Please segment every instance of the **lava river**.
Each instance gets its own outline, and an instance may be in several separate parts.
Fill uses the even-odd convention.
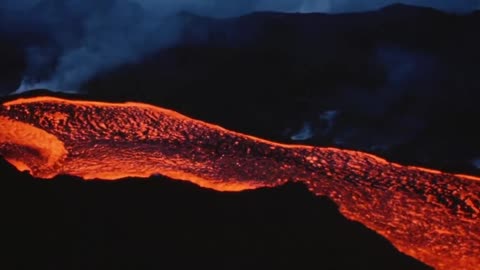
[[[341,212],[350,219],[358,221],[387,238],[399,250],[440,270],[480,270],[480,178],[463,175],[455,175],[417,167],[399,165],[366,153],[332,148],[280,144],[227,130],[218,126],[189,118],[173,111],[138,103],[110,103],[68,100],[51,97],[34,97],[5,102],[0,108],[0,154],[20,170],[27,171],[38,178],[51,178],[62,173],[89,179],[113,180],[128,177],[148,177],[155,174],[161,174],[175,179],[191,181],[201,186],[222,191],[238,191],[263,187],[273,187],[292,181],[304,182],[314,194],[329,197],[338,204]]]

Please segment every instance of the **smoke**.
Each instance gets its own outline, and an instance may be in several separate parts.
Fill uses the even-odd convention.
[[[35,1],[24,1],[22,7],[17,4],[9,6],[5,13],[10,16],[5,17],[2,23],[24,29],[26,33],[34,31],[42,38],[26,44],[25,51],[27,66],[22,83],[16,92],[20,92],[39,87],[65,91],[76,90],[86,81],[100,72],[105,71],[124,63],[133,62],[161,47],[168,46],[174,42],[180,26],[178,20],[170,16],[168,11],[158,8],[149,10],[149,4],[136,1],[104,0],[97,1],[63,0],[39,0]]]
[[[182,27],[182,20],[177,14],[182,11],[217,17],[231,17],[258,10],[295,11],[299,4],[297,0],[286,0],[274,2],[266,0],[227,1],[213,0],[206,1],[194,0],[166,0],[162,1],[150,0],[25,0],[21,1],[5,0],[0,5],[0,24],[5,28],[3,30],[23,39],[34,33],[37,38],[27,41],[24,48],[27,65],[22,81],[16,93],[36,88],[47,88],[51,90],[72,91],[79,89],[81,85],[99,73],[109,70],[122,64],[138,61],[159,49],[175,44]]]
[[[0,35],[8,35],[21,41],[27,64],[22,81],[16,92],[21,92],[36,88],[48,88],[52,90],[73,91],[80,89],[82,85],[94,76],[123,64],[139,61],[161,48],[172,46],[177,41],[183,25],[178,13],[184,11],[201,15],[217,17],[232,17],[255,11],[306,12],[333,12],[356,11],[378,8],[396,2],[387,0],[358,1],[348,0],[177,0],[2,0],[0,4]],[[471,10],[476,8],[478,0],[433,1],[421,0],[404,0],[405,3],[425,5],[455,11]]]
[[[291,136],[291,140],[299,141],[306,140],[307,140],[313,137],[314,135],[311,125],[309,122],[305,122],[301,130],[297,133]]]
[[[472,164],[476,169],[480,169],[480,158],[476,158],[478,159],[474,159],[472,162]]]
[[[436,79],[443,72],[442,65],[436,60],[435,56],[422,52],[414,51],[390,44],[381,44],[373,52],[370,60],[372,65],[382,69],[384,80],[383,84],[373,89],[363,89],[353,86],[340,89],[332,96],[324,101],[329,107],[337,110],[326,110],[320,113],[316,121],[312,121],[299,132],[293,135],[290,139],[299,140],[314,138],[331,140],[336,145],[348,148],[358,148],[368,151],[386,152],[395,147],[409,142],[424,130],[427,120],[430,102],[438,87]]]

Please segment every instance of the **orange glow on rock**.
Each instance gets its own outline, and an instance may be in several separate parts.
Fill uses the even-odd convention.
[[[6,102],[0,108],[0,154],[20,170],[28,170],[34,176],[47,179],[63,173],[88,179],[114,180],[129,177],[148,177],[155,174],[161,174],[174,179],[190,181],[201,186],[222,191],[238,191],[263,187],[274,187],[290,181],[298,181],[306,183],[311,191],[320,196],[328,196],[339,205],[340,211],[348,218],[360,222],[382,235],[401,251],[440,270],[477,270],[480,266],[480,178],[472,176],[451,174],[429,169],[396,164],[370,154],[355,151],[299,145],[286,145],[230,131],[218,126],[189,118],[173,111],[141,103],[112,103],[68,100],[50,97],[35,97]]]

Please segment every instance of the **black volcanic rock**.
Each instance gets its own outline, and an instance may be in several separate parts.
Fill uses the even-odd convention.
[[[221,193],[199,188],[191,184],[155,177],[149,180],[128,179],[116,182],[84,182],[74,178],[63,176],[50,181],[34,179],[28,175],[15,172],[9,164],[1,161],[0,175],[2,180],[2,191],[7,194],[3,221],[6,225],[8,262],[14,264],[9,269],[130,269],[147,269],[195,267],[221,269],[271,269],[277,267],[287,267],[297,269],[309,269],[313,266],[323,269],[430,269],[411,258],[401,254],[392,247],[389,242],[358,223],[346,220],[331,201],[311,195],[303,185],[290,184],[279,188],[235,193]]]

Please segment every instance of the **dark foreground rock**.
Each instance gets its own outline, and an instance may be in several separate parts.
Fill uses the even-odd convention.
[[[415,260],[396,251],[389,242],[358,223],[346,220],[338,211],[333,203],[325,199],[313,196],[304,186],[291,184],[278,188],[235,193],[221,193],[199,188],[191,184],[174,181],[161,177],[155,177],[149,180],[129,179],[117,182],[86,182],[67,176],[59,177],[51,181],[42,181],[18,172],[2,159],[0,166],[0,176],[5,200],[2,220],[5,226],[7,254],[9,269],[154,269],[169,268],[178,269],[188,267],[226,269],[272,269],[278,267],[296,269],[309,269],[313,267],[321,269],[430,269]]]

